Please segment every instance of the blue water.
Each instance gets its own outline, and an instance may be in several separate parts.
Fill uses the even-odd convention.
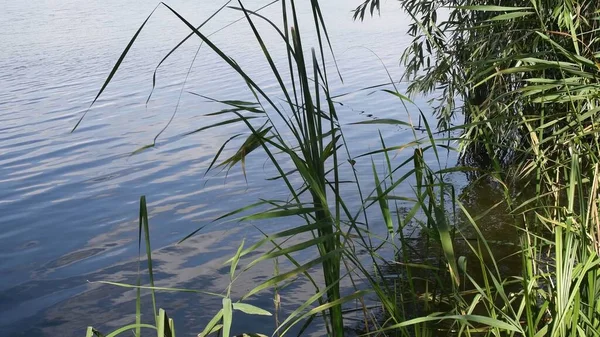
[[[159,8],[139,37],[109,86],[74,133],[70,132],[91,103],[126,44],[157,3],[150,1],[89,0],[5,1],[0,16],[2,47],[0,51],[0,336],[83,336],[87,324],[106,330],[132,322],[135,310],[135,291],[93,283],[100,280],[135,283],[138,265],[137,222],[139,196],[148,196],[157,283],[162,286],[190,288],[222,292],[230,279],[222,263],[233,253],[243,238],[252,241],[260,236],[252,224],[269,231],[291,225],[274,222],[243,224],[233,222],[209,224],[217,216],[261,198],[288,197],[277,181],[264,181],[275,173],[263,154],[252,155],[247,162],[247,182],[239,166],[227,172],[204,173],[220,145],[235,133],[245,131],[242,125],[226,126],[187,137],[180,135],[218,120],[202,116],[223,108],[189,93],[190,91],[221,99],[247,99],[251,97],[241,79],[205,45],[201,49],[181,90],[200,41],[193,37],[168,59],[157,72],[157,85],[150,103],[144,104],[152,87],[152,72],[162,57],[188,33],[185,26],[164,8]],[[362,23],[351,20],[351,10],[362,1],[333,0],[322,5],[344,83],[334,77],[334,67],[329,70],[334,95],[386,82],[387,76],[378,56],[397,80],[401,77],[400,55],[410,39],[405,34],[407,20],[394,1],[385,4],[381,16]],[[394,97],[372,89],[340,97],[339,115],[353,156],[380,147],[375,127],[348,125],[369,118],[407,118],[403,107]],[[212,36],[213,41],[252,75],[268,92],[277,95],[276,83],[247,25],[243,20]],[[159,302],[175,319],[179,336],[195,336],[220,306],[220,300],[201,295],[160,293]],[[196,26],[223,4],[217,1],[172,0],[168,3]],[[236,295],[241,295],[273,272],[270,264],[247,271],[236,286]],[[282,305],[292,309],[311,293],[311,287],[298,283],[289,288]],[[209,34],[241,17],[239,12],[227,8],[202,29]],[[240,316],[235,329],[259,332],[273,320]],[[397,144],[411,140],[412,134],[396,127],[380,127],[386,139]],[[265,23],[258,24],[279,63],[284,55],[275,35]],[[364,158],[355,166],[367,186],[373,186],[370,159]],[[131,156],[132,152],[150,143],[169,120],[178,104],[177,116],[151,149]],[[255,297],[254,303],[272,308],[271,292]],[[176,242],[197,228],[210,225],[189,241],[177,246]],[[311,13],[301,6],[301,22],[306,22],[308,36]],[[278,4],[262,12],[278,22]],[[244,2],[248,8],[258,8],[268,2],[256,0]]]

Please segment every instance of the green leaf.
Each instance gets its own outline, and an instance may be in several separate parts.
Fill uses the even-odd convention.
[[[269,312],[263,309],[250,304],[244,303],[233,303],[233,309],[236,310],[240,311],[247,314],[252,315],[272,316],[273,315]]]
[[[168,317],[164,309],[159,309],[159,313],[157,323],[157,336],[160,337],[173,337],[172,334],[171,326],[170,326]]]
[[[224,297],[223,295],[215,293],[200,290],[180,288],[159,287],[145,286],[140,286],[122,283],[106,281],[98,281],[90,283],[97,283],[110,285],[122,287],[127,288],[132,288],[147,289],[157,291],[181,292],[186,293],[190,293],[203,294],[218,297]]]
[[[223,309],[220,309],[206,326],[204,330],[199,334],[198,333],[198,337],[206,337],[214,332],[219,331],[223,326],[219,324],[217,324],[221,319],[223,316]]]
[[[453,245],[452,238],[450,232],[450,228],[447,222],[447,218],[442,208],[438,205],[434,205],[435,221],[435,226],[440,236],[443,251],[449,265],[450,272],[456,285],[460,285],[460,279],[456,262]]]
[[[480,11],[486,12],[493,11],[508,11],[506,12],[514,11],[531,10],[535,8],[529,7],[510,7],[504,6],[484,5],[480,5],[478,6],[459,6],[455,7],[455,8],[467,10]]]
[[[86,337],[92,337],[101,336],[93,327],[89,326],[86,331]]]
[[[270,287],[275,286],[285,280],[296,277],[305,272],[311,268],[315,266],[320,265],[325,261],[330,259],[334,259],[340,255],[343,251],[343,249],[337,249],[327,253],[300,266],[288,272],[280,274],[269,279],[260,284],[243,296],[243,300],[244,299],[248,298],[257,293],[265,289]]]
[[[223,304],[223,337],[230,337],[230,331],[232,323],[232,306],[231,299],[227,298],[223,298],[222,302]]]
[[[387,228],[390,234],[394,232],[394,228],[389,207],[385,197],[386,196],[383,191],[377,172],[374,161],[372,159],[372,169],[376,187],[377,197],[382,215]]]
[[[502,21],[509,20],[534,14],[536,13],[534,12],[512,12],[510,13],[502,14],[494,17],[486,21]]]
[[[280,238],[291,236],[308,232],[319,229],[323,225],[318,223],[314,223],[310,224],[296,227],[280,232],[276,233],[277,234],[268,235],[263,239],[259,241],[243,251],[241,254],[242,257],[250,253],[255,251],[264,244],[268,242],[274,242],[275,239]],[[233,258],[225,262],[227,263],[231,263]]]
[[[122,333],[139,328],[144,328],[156,330],[156,327],[148,324],[131,324],[122,327],[105,336],[106,337],[115,337],[121,334]]]
[[[257,259],[251,262],[245,269],[246,271],[258,263],[262,261],[275,258],[284,255],[303,250],[310,248],[316,247],[328,240],[332,239],[333,235],[329,234],[324,236],[319,236],[306,241],[301,242],[295,245],[294,245],[268,253],[264,254]]]
[[[408,97],[402,94],[401,94],[397,91],[395,91],[387,89],[383,89],[382,91],[393,95],[399,98],[403,101],[410,102],[408,103],[414,104],[414,102]]]
[[[232,260],[230,270],[230,281],[233,282],[235,273],[238,263],[239,263],[241,254],[243,250],[245,240],[242,240],[241,244],[240,244],[236,253]]]
[[[360,125],[379,124],[396,125],[400,125],[404,126],[411,127],[411,124],[406,122],[394,119],[389,119],[385,118],[387,119],[379,119],[364,121],[352,123],[349,125]]]
[[[518,333],[525,335],[521,328],[493,318],[477,315],[456,315],[442,316],[438,313],[405,321],[400,323],[389,326],[379,331],[383,331],[392,330],[427,322],[433,322],[445,320],[455,321],[457,320],[475,322],[499,329]]]
[[[297,216],[305,214],[309,214],[313,213],[318,210],[314,208],[295,208],[293,209],[287,209],[274,211],[270,211],[258,213],[247,216],[240,218],[240,221],[260,220],[267,219],[284,217],[291,216]]]
[[[254,119],[260,117],[255,117],[252,116],[248,117],[236,118],[223,121],[210,125],[196,129],[185,134],[186,136],[201,132],[209,129],[213,128],[230,124],[233,124],[241,122],[245,120],[249,120]]]
[[[139,35],[160,4],[157,5],[143,22],[129,42],[113,67],[101,88],[88,108],[76,123],[71,132],[75,131],[80,124],[83,120],[91,108],[102,94],[114,76],[131,48]]]

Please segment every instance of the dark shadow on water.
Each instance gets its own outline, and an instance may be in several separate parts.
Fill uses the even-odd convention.
[[[485,268],[494,273],[497,265],[501,281],[514,277],[520,277],[522,272],[521,243],[521,233],[518,228],[522,225],[522,217],[512,215],[505,201],[504,190],[490,179],[474,179],[462,188],[457,198],[475,221],[477,228],[474,227],[470,219],[457,207],[456,218],[451,214],[446,214],[453,221],[455,229],[453,245],[455,258],[466,261],[467,272],[479,286],[484,284],[483,274]],[[415,234],[406,240],[405,253],[399,251],[396,261],[384,266],[384,281],[397,291],[403,302],[406,319],[411,319],[434,312],[450,310],[450,305],[437,303],[426,310],[422,295],[427,293],[439,299],[444,298],[443,302],[453,300],[447,297],[452,291],[452,280],[448,272],[443,253],[437,237],[437,231],[433,228],[427,228],[420,224],[414,223],[405,231]],[[462,275],[460,289],[464,294],[465,300],[469,301],[469,290],[475,289],[473,283]],[[515,191],[513,195],[518,195],[517,200],[526,200],[529,191]],[[519,284],[504,286],[507,293],[518,290]],[[445,321],[434,327],[442,331],[449,329]],[[479,236],[484,237],[492,255],[487,251]],[[446,336],[448,332],[444,331],[440,336]],[[415,293],[410,290],[412,282]],[[472,251],[481,248],[478,253]],[[479,309],[473,311],[476,315]]]

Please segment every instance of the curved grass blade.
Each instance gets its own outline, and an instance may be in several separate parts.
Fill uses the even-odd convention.
[[[138,328],[149,329],[156,330],[156,327],[148,324],[131,324],[122,327],[116,330],[109,334],[105,335],[105,337],[115,337],[125,332],[130,332],[128,331],[134,330]]]
[[[377,124],[398,125],[406,126],[412,128],[411,124],[400,120],[384,118],[385,119],[378,119],[365,121],[350,123],[350,125],[364,125]]]
[[[140,286],[123,283],[107,281],[97,281],[89,283],[96,283],[110,285],[127,288],[140,289],[145,289],[157,291],[180,292],[184,293],[188,293],[203,294],[218,297],[224,297],[224,295],[216,293],[206,291],[190,289],[182,288],[159,287],[153,286],[155,287],[149,286]]]
[[[237,310],[250,315],[272,316],[272,314],[266,310],[263,309],[246,303],[233,303],[232,307],[233,307],[234,310]]]
[[[302,242],[298,244],[294,245],[268,253],[264,254],[250,263],[245,269],[246,271],[262,261],[276,258],[280,256],[284,256],[289,254],[307,249],[316,247],[326,241],[331,239],[333,235],[332,234],[324,236],[319,236],[315,238]]]
[[[156,75],[158,70],[163,63],[184,43],[191,37],[195,34],[190,33],[183,39],[165,55],[157,65],[153,73],[152,82],[152,87],[149,95],[146,101],[146,106],[151,98],[155,89],[156,85]],[[229,0],[223,4],[219,9],[212,14],[201,24],[195,29],[199,29],[201,28],[211,20],[233,0]],[[225,27],[227,27],[234,23],[231,23]]]
[[[149,20],[160,5],[159,3],[147,17],[129,42],[124,50],[119,57],[101,88],[86,111],[85,111],[71,131],[74,132],[83,120],[91,108],[100,96],[104,91],[114,76],[128,53],[130,49]]]
[[[198,337],[205,337],[209,335],[222,329],[222,325],[218,325],[218,322],[222,319],[223,315],[223,309],[220,309],[207,324],[205,328],[202,332],[198,334]]]
[[[344,250],[342,249],[337,249],[327,253],[300,266],[288,272],[273,277],[257,286],[251,290],[245,295],[241,298],[244,300],[263,290],[271,287],[276,284],[288,279],[293,278],[302,274],[307,271],[311,268],[322,264],[325,260],[334,258]]]

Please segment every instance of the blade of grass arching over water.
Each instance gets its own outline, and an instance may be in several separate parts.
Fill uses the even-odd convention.
[[[271,106],[281,115],[283,115],[279,110],[277,106],[269,97],[232,59],[227,56],[206,37],[201,33],[176,11],[166,4],[162,4],[165,6],[192,31],[198,36],[216,53],[240,75],[252,89],[258,91],[263,98],[268,101]],[[275,166],[279,174],[283,176],[284,172],[275,158],[264,142],[260,143],[271,161]],[[297,201],[298,201],[297,195],[295,195],[293,187],[284,175],[284,180],[286,185]],[[247,120],[243,121],[253,134],[258,133],[254,128]],[[237,112],[233,112],[241,118],[243,116]]]
[[[412,128],[412,124],[399,120],[395,119],[383,118],[384,119],[379,119],[364,121],[357,122],[351,123],[351,125],[372,124],[380,124],[395,125],[399,125],[406,126]]]
[[[220,147],[216,153],[208,167],[205,171],[203,177],[205,177],[215,164],[218,160],[222,152],[230,141],[231,141],[242,135],[243,134],[237,134],[228,138]]]
[[[99,281],[95,282],[90,283],[96,283],[110,285],[127,288],[135,288],[159,291],[174,292],[188,293],[195,294],[202,294],[221,298],[225,296],[224,295],[216,293],[200,290],[181,288],[162,287],[142,286],[133,285],[124,283],[105,281]]]
[[[374,155],[372,154],[384,153],[393,151],[400,152],[403,150],[412,148],[416,146],[424,143],[423,139],[420,139],[416,141],[412,141],[402,145],[394,146],[390,146],[382,149],[370,151],[359,155],[354,158],[357,159],[367,156]]]
[[[105,335],[105,337],[115,337],[124,333],[125,332],[127,332],[138,329],[138,328],[143,329],[149,329],[156,330],[156,327],[152,325],[148,324],[131,324],[122,327],[116,330],[109,334]]]
[[[315,208],[300,208],[296,209],[292,208],[293,209],[281,209],[253,214],[251,215],[245,216],[239,219],[241,221],[262,220],[265,219],[279,218],[283,217],[310,214],[315,212],[319,210]]]
[[[166,131],[173,121],[179,109],[181,98],[185,89],[188,79],[202,46],[202,42],[198,47],[196,52],[190,64],[184,80],[181,87],[175,108],[170,118],[164,126],[155,136],[153,140],[152,144],[144,146],[141,150],[146,149],[150,147],[154,147],[158,138]],[[222,6],[219,11],[225,7],[226,6]]]
[[[104,91],[116,73],[132,46],[143,29],[156,10],[160,5],[159,3],[147,17],[142,24],[138,29],[124,50],[119,57],[102,86],[90,105],[84,113],[79,119],[71,131],[74,132],[83,120],[91,108]]]
[[[182,45],[191,37],[195,34],[190,33],[183,39],[164,56],[159,62],[155,68],[152,78],[152,87],[150,92],[146,101],[146,105],[148,104],[151,98],[156,87],[156,75],[158,70],[163,63]],[[211,20],[227,6],[232,0],[228,0],[216,11],[211,14],[204,22],[197,27],[197,29],[200,29]],[[242,19],[241,18],[229,24],[221,29],[223,29]]]
[[[275,333],[281,333],[281,335],[285,335],[292,327],[301,321],[300,314],[313,304],[319,300],[319,304],[323,304],[321,300],[326,294],[329,289],[335,285],[333,284],[318,291],[299,306],[291,313],[287,317],[276,330]]]
[[[269,104],[280,116],[284,117],[284,115],[279,108],[269,96],[264,92],[262,88],[255,83],[241,68],[234,60],[229,57],[219,48],[203,34],[197,29],[187,20],[171,7],[169,5],[162,3],[166,7],[196,35],[201,38],[204,42],[206,44],[224,61],[244,79],[252,88],[260,93],[261,97],[263,97]]]
[[[335,259],[344,249],[336,249],[338,250],[331,251],[296,268],[288,272],[280,274],[262,283],[251,290],[241,298],[244,300],[257,293],[263,290],[271,287],[275,284],[291,278],[294,278],[315,266],[319,266],[325,261],[329,259]]]
[[[243,250],[240,257],[243,257],[250,253],[252,253],[265,244],[269,242],[273,243],[275,246],[275,239],[284,238],[302,234],[309,233],[318,229],[322,225],[317,223],[313,223],[307,225],[299,226],[270,235],[265,233],[261,231],[265,237],[251,246]],[[230,260],[226,261],[230,263]]]
[[[304,319],[312,317],[318,314],[322,314],[326,311],[336,306],[340,306],[345,303],[358,299],[365,297],[370,292],[366,290],[360,290],[362,291],[357,291],[351,295],[345,296],[335,301],[330,301],[313,308],[291,321],[290,322],[286,329],[281,332],[284,334],[293,326]],[[334,287],[337,283],[332,284]]]
[[[196,129],[192,131],[186,133],[185,135],[191,135],[214,128],[219,127],[230,124],[233,124],[241,122],[245,120],[251,120],[257,118],[261,118],[259,117],[250,116],[248,117],[243,117],[232,119],[227,120],[213,124]]]
[[[472,322],[481,324],[498,329],[504,332],[509,332],[516,333],[519,335],[524,335],[524,332],[521,327],[509,324],[497,319],[495,319],[481,315],[450,315],[444,316],[440,313],[436,313],[430,315],[412,319],[386,327],[372,333],[373,334],[405,327],[427,322],[438,322],[443,320],[467,322]]]
[[[279,250],[283,249],[280,244],[277,243],[274,238],[271,237],[259,228],[256,229],[267,239],[272,243],[275,249],[279,249]],[[312,275],[307,271],[306,271],[302,273],[309,281],[313,286],[316,292],[318,293],[320,289]],[[300,268],[301,264],[289,254],[285,254],[285,256],[295,267]],[[280,275],[279,271],[274,275],[276,276]],[[320,296],[319,301],[319,303],[322,303],[322,300]],[[294,235],[296,234],[291,234]],[[293,236],[288,236],[291,237]]]
[[[311,248],[323,243],[324,241],[332,239],[331,234],[327,236],[321,236],[305,241],[301,242],[301,243],[277,250],[271,253],[264,254],[247,265],[246,270],[249,269],[261,261],[273,259],[277,257],[286,255]]]

